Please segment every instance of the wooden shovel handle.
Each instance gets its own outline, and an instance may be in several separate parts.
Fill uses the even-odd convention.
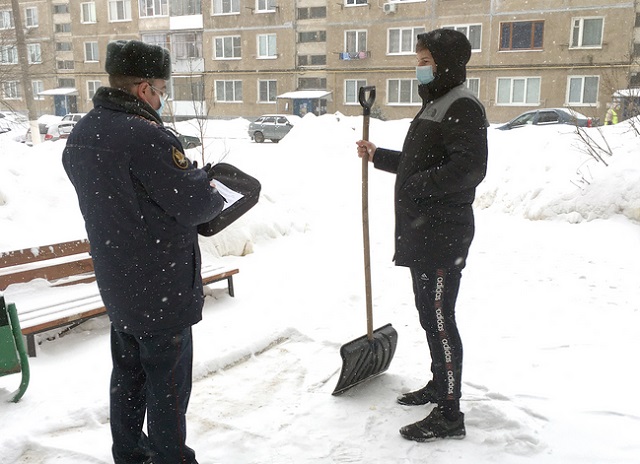
[[[369,222],[368,211],[368,169],[369,160],[367,155],[362,157],[362,209],[363,231],[364,257],[365,289],[366,295],[367,337],[369,341],[373,341],[373,324],[372,301],[371,271],[370,256]],[[370,111],[375,99],[375,86],[360,87],[359,92],[359,101],[363,108],[363,131],[362,140],[369,141],[369,135]],[[367,92],[369,92],[368,98],[364,98]]]

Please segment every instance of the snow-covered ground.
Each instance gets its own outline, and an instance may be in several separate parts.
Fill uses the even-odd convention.
[[[457,313],[465,348],[462,409],[466,413],[467,439],[420,444],[401,439],[398,428],[425,417],[431,407],[405,407],[394,403],[397,394],[424,385],[429,375],[429,352],[417,319],[408,271],[393,266],[393,175],[371,169],[369,178],[374,327],[391,322],[399,333],[398,349],[388,371],[338,397],[331,396],[341,365],[339,346],[366,333],[360,210],[360,163],[353,144],[362,134],[362,117],[307,115],[280,144],[250,142],[246,134],[247,120],[211,121],[205,139],[206,161],[229,161],[260,179],[264,189],[259,205],[230,228],[201,242],[206,261],[218,261],[241,268],[235,280],[236,298],[230,298],[222,286],[213,289],[205,304],[204,320],[195,327],[194,389],[189,411],[188,443],[196,450],[200,464],[465,463],[537,464],[638,463],[640,458],[640,384],[636,358],[640,350],[640,140],[627,123],[587,131],[603,147],[602,133],[614,156],[604,155],[606,164],[592,160],[572,128],[565,126],[527,127],[509,132],[490,128],[489,173],[478,191],[476,206],[477,233],[463,277]],[[41,336],[38,358],[31,358],[31,385],[18,404],[6,402],[20,381],[16,374],[0,378],[0,461],[4,464],[111,463],[108,409],[109,348],[107,319],[99,317],[50,342]],[[30,148],[0,134],[0,252],[85,237],[73,190],[59,162],[65,141],[49,142]],[[379,146],[400,148],[410,121],[371,121],[370,139]],[[9,287],[5,297],[36,290],[37,283]],[[177,125],[182,132],[197,136],[195,127],[188,122]],[[188,155],[201,158],[196,148]]]

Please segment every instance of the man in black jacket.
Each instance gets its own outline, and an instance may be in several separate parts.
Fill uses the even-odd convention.
[[[211,220],[222,210],[224,199],[210,183],[207,172],[194,166],[186,157],[177,137],[164,127],[160,116],[166,96],[166,84],[171,72],[170,54],[161,47],[132,40],[109,43],[105,60],[111,87],[101,87],[93,98],[94,108],[78,122],[68,140],[63,155],[64,167],[76,190],[91,247],[97,283],[111,322],[111,349],[113,366],[110,389],[110,419],[113,442],[112,453],[116,464],[193,464],[197,462],[194,451],[186,445],[186,414],[192,383],[192,325],[201,320],[204,297],[201,278],[197,226]],[[141,430],[147,413],[147,435]]]
[[[455,318],[455,306],[460,280],[474,233],[473,203],[477,186],[485,176],[487,159],[487,123],[483,105],[465,87],[466,65],[471,55],[471,47],[465,35],[453,30],[441,29],[418,35],[416,76],[419,82],[419,93],[423,101],[422,108],[412,122],[401,152],[376,147],[372,142],[357,141],[359,157],[368,156],[376,168],[396,173],[395,194],[395,264],[410,268],[420,322],[425,331],[431,356],[432,381],[419,390],[407,393],[398,398],[400,405],[438,404],[425,419],[400,429],[401,436],[410,440],[425,441],[441,438],[461,438],[465,437],[464,415],[460,410],[462,359],[462,345]]]

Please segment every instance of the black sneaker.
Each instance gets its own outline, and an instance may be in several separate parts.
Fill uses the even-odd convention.
[[[444,417],[440,409],[436,406],[432,411],[425,419],[410,425],[401,428],[399,432],[403,438],[419,442],[425,442],[448,438],[453,439],[462,439],[466,436],[466,432],[464,424],[464,414],[460,412],[457,420],[451,421]]]
[[[429,381],[426,386],[418,390],[411,392],[405,393],[398,397],[397,400],[398,403],[404,405],[424,405],[430,403],[437,403],[436,390],[433,381]]]

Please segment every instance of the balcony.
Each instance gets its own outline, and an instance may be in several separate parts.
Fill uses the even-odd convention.
[[[171,31],[186,30],[202,30],[204,26],[202,14],[192,14],[194,15],[174,16],[169,17],[170,21],[169,27]]]
[[[205,63],[203,58],[191,57],[192,58],[182,57],[174,57],[172,61],[172,71],[176,73],[189,74],[196,73],[200,73],[204,72],[205,68]]]

